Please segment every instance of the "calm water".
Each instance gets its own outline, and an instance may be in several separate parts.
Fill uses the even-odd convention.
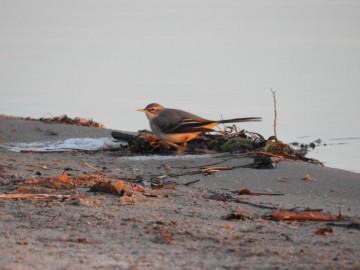
[[[245,124],[240,127],[269,136],[273,133],[273,102],[270,88],[276,91],[278,116],[278,137],[285,142],[297,141],[307,143],[320,138],[326,146],[318,147],[309,155],[322,161],[329,166],[360,172],[360,127],[359,123],[360,107],[360,1],[327,0],[319,1],[231,1],[223,0],[161,1],[95,1],[74,0],[70,1],[0,1],[0,113],[21,116],[41,117],[46,114],[88,117],[104,123],[107,127],[134,131],[149,127],[144,115],[136,111],[151,102],[158,102],[168,107],[179,108],[213,119],[252,116],[263,116],[263,122]]]

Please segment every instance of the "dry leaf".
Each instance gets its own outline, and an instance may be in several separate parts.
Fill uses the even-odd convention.
[[[328,236],[333,233],[333,232],[332,228],[320,227],[322,228],[317,228],[315,232],[316,235],[319,235]]]
[[[146,192],[145,188],[144,187],[139,185],[135,185],[133,188],[134,193],[135,192],[139,192],[143,193]]]
[[[90,191],[93,192],[100,192],[113,194],[122,196],[125,191],[125,185],[122,180],[118,182],[114,183],[103,182],[97,183],[90,188]]]
[[[234,228],[235,227],[231,224],[229,223],[225,223],[227,224],[224,224],[223,228],[229,230],[233,230]]]
[[[250,218],[249,216],[243,213],[233,212],[224,217],[225,220],[245,220]]]
[[[135,203],[135,201],[133,197],[127,196],[122,196],[119,200],[122,204],[126,205],[130,205]]]
[[[302,180],[307,181],[315,181],[317,180],[313,177],[307,174],[302,178]]]
[[[245,188],[242,189],[238,191],[238,195],[253,195],[253,194],[249,189]]]
[[[155,241],[162,244],[170,244],[174,239],[174,237],[170,234],[166,232],[161,231],[157,236]]]
[[[70,181],[68,175],[66,173],[62,173],[64,174],[60,175],[59,179],[60,181],[69,182]]]

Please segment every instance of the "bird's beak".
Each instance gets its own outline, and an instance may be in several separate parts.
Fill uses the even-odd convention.
[[[142,112],[146,112],[146,110],[144,109],[139,109],[136,111]]]

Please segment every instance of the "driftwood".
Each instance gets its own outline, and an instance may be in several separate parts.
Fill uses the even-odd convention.
[[[71,195],[50,194],[23,194],[19,193],[21,194],[0,194],[0,199],[62,199],[69,198]]]
[[[123,132],[117,131],[112,131],[111,135],[114,139],[122,141],[124,141],[128,142],[132,140],[137,136],[135,135]]]

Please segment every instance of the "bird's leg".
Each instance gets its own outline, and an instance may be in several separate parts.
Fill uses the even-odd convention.
[[[187,148],[186,144],[187,146],[187,142],[186,141],[178,145],[177,146],[177,155],[183,155],[186,148]]]
[[[172,142],[167,141],[166,143],[175,148],[176,148],[176,155],[180,155],[179,156],[183,155],[186,148],[186,142],[181,144],[177,144]]]
[[[166,141],[167,144],[177,149],[176,154],[179,155],[183,155],[186,148],[186,144],[188,143],[184,142],[180,144],[173,143],[168,141]]]
[[[176,149],[176,154],[179,155],[183,155],[186,148],[186,142],[180,143],[182,144],[178,144],[168,141],[161,141],[158,143],[162,143],[165,147],[165,145],[173,147]]]
[[[169,141],[165,141],[167,145],[168,144],[170,146],[171,146],[177,149],[180,148],[178,147],[180,146],[175,143],[173,143]]]

